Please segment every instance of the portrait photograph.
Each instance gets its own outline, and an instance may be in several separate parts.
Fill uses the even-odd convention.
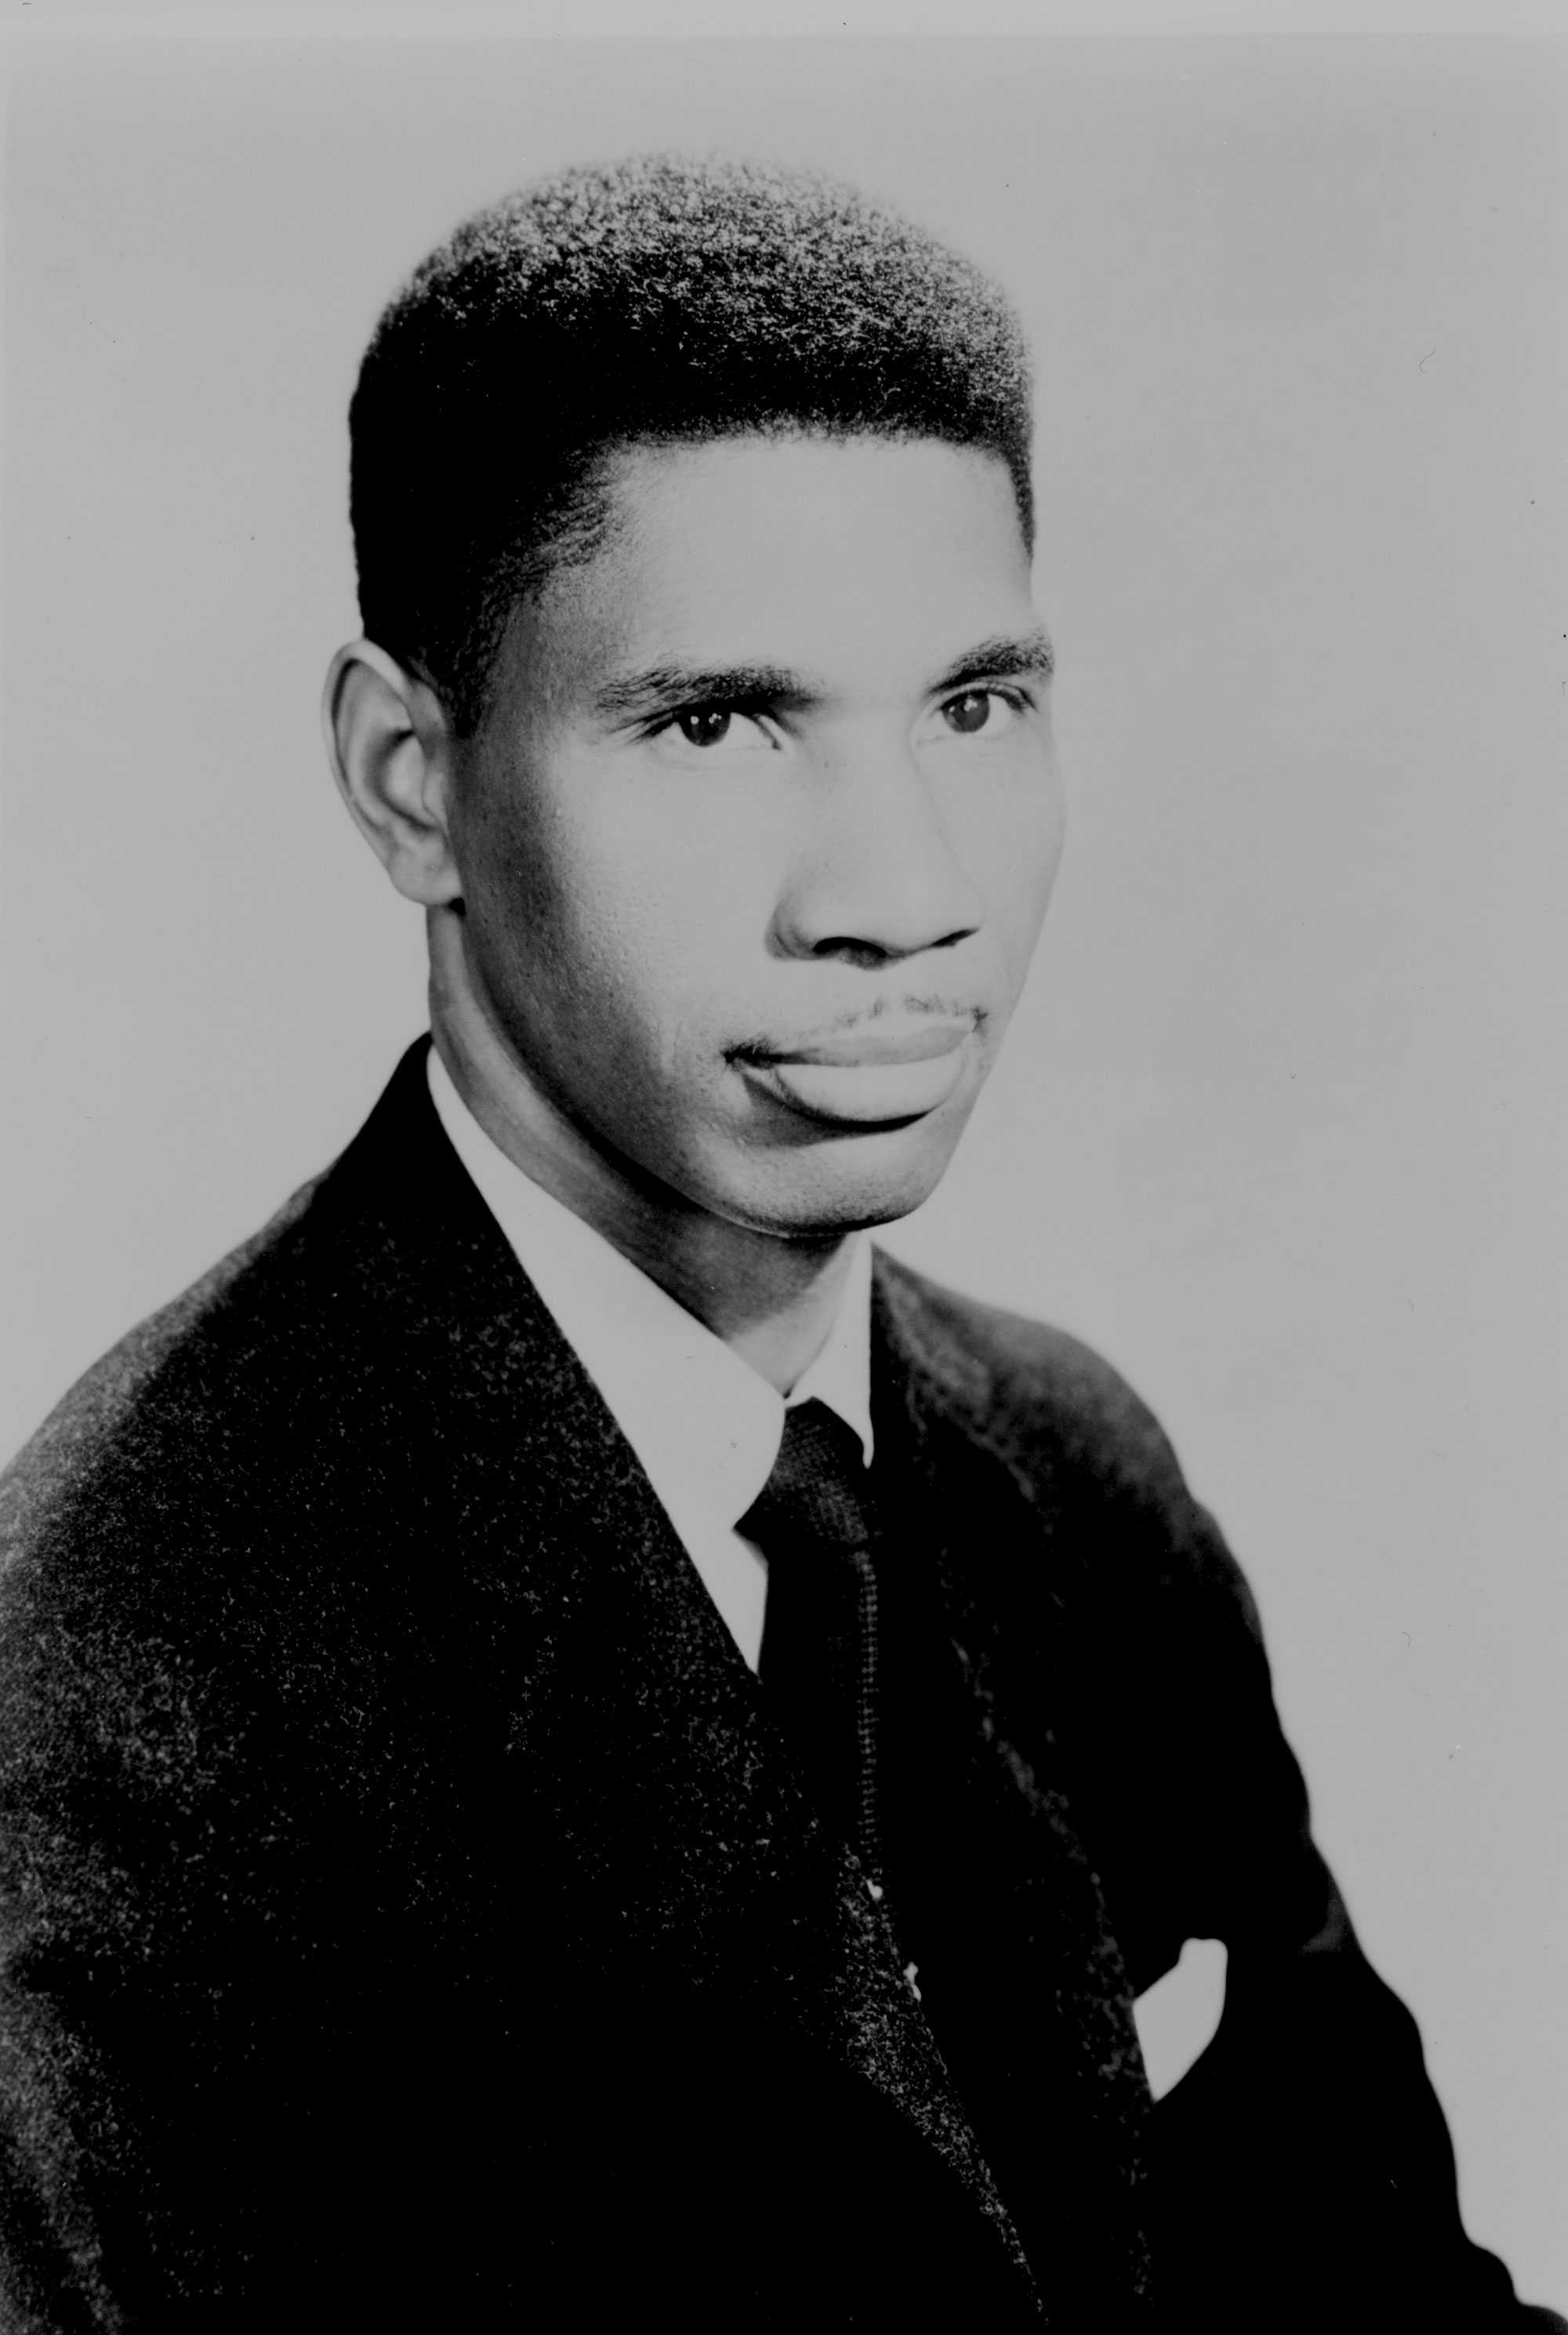
[[[856,30],[547,34],[425,13],[50,17],[8,24],[5,121],[4,1205],[0,1555],[0,2329],[22,2335],[372,2325],[1346,2330],[1561,2328],[1568,2307],[1563,765],[1568,734],[1568,42],[1539,33]]]

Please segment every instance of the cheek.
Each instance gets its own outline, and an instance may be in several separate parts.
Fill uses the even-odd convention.
[[[980,877],[997,947],[1015,991],[1021,987],[1037,941],[1060,861],[1065,838],[1065,817],[1060,790],[1052,772],[1045,784],[1035,773],[1015,796],[1005,817],[991,826],[985,839],[985,866]]]
[[[735,899],[692,839],[680,851],[610,821],[607,832],[572,828],[557,819],[547,836],[535,836],[532,854],[516,853],[514,877],[498,906],[510,927],[503,938],[514,1004],[534,1047],[549,1055],[575,1082],[586,1079],[601,1087],[597,1106],[617,1116],[637,1100],[637,1116],[647,1115],[652,1095],[683,1087],[711,1047],[712,1030],[735,986]]]
[[[742,808],[715,809],[711,801],[687,804],[673,788],[657,793],[651,787],[607,799],[594,818],[568,829],[561,822],[548,838],[553,919],[569,955],[622,996],[629,1012],[663,1022],[700,1012],[702,998],[719,1014],[736,988],[749,985],[766,959],[766,941],[777,886],[762,823]]]
[[[1026,893],[1031,940],[1037,936],[1055,885],[1066,840],[1065,806],[1060,787],[1055,788],[1040,810],[1034,854],[1029,867]]]

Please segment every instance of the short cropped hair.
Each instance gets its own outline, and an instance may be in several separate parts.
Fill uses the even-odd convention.
[[[1032,539],[1030,376],[1023,333],[1005,296],[973,264],[904,218],[843,184],[800,169],[655,155],[567,170],[515,193],[461,225],[419,268],[383,314],[364,357],[351,409],[351,510],[364,632],[437,691],[460,735],[478,727],[509,613],[560,564],[589,554],[605,535],[607,464],[624,449],[756,433],[930,439],[994,453],[1009,468],[1026,543]]]

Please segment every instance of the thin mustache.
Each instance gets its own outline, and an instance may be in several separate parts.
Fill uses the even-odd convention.
[[[971,1001],[925,995],[878,999],[870,1005],[848,1010],[834,1018],[788,1033],[744,1041],[725,1050],[730,1059],[752,1059],[785,1056],[872,1025],[892,1015],[972,1022],[978,1031],[987,1021],[986,1010]]]

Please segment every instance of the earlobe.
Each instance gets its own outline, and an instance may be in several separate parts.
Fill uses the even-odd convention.
[[[349,812],[402,896],[427,907],[448,906],[460,897],[461,885],[450,847],[447,818],[450,774],[450,733],[447,717],[435,693],[374,644],[361,639],[339,650],[329,669],[323,697],[323,722],[329,760]]]

